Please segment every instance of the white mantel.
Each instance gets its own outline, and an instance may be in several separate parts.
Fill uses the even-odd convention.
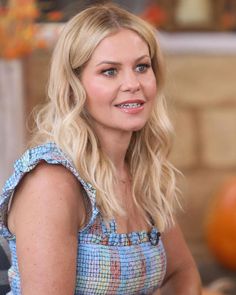
[[[206,32],[202,33],[196,32],[191,32],[186,33],[182,32],[178,33],[170,33],[161,31],[157,33],[161,44],[162,50],[168,54],[203,54],[226,55],[236,55],[236,33],[226,32]]]
[[[236,55],[236,33],[230,32],[173,32],[159,31],[157,34],[160,40],[161,46],[164,52],[171,54],[223,54]],[[60,32],[63,27],[63,23],[54,23],[50,24],[40,24],[39,37],[47,41],[50,46],[54,45]]]

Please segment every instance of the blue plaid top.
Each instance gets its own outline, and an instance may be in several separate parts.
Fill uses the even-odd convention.
[[[74,294],[79,295],[114,295],[151,294],[160,287],[164,278],[166,270],[166,257],[164,248],[158,231],[154,226],[149,233],[145,231],[121,234],[117,233],[115,220],[111,220],[107,226],[104,221],[96,205],[96,191],[91,185],[82,179],[72,162],[64,152],[53,143],[47,143],[26,151],[20,159],[15,162],[13,175],[7,180],[0,198],[0,234],[8,241],[11,253],[11,267],[8,273],[12,294],[21,295],[20,276],[18,265],[16,247],[16,237],[7,229],[7,213],[10,199],[16,187],[24,175],[34,169],[39,162],[43,160],[50,164],[58,164],[62,165],[71,171],[78,179],[85,191],[91,203],[92,209],[92,213],[89,222],[78,233],[78,249],[77,253],[76,286]]]

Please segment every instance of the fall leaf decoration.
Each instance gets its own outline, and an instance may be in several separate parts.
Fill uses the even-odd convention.
[[[153,25],[158,27],[166,23],[168,19],[168,16],[166,11],[160,6],[157,4],[153,3],[149,5],[148,5],[146,9],[144,11],[140,16],[141,17],[152,24]]]
[[[44,40],[40,40],[36,38],[38,27],[36,21],[40,14],[39,10],[34,0],[9,0],[5,6],[0,6],[0,58],[11,59],[20,58],[29,54],[36,48],[44,48],[46,44]],[[49,21],[56,21],[61,20],[62,16],[61,12],[50,12],[48,18]]]

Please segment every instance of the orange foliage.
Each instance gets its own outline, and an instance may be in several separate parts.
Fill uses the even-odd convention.
[[[39,11],[37,8],[35,0],[9,0],[6,7],[0,6],[0,58],[4,58],[9,59],[19,58],[27,55],[37,48],[43,48],[47,45],[43,40],[39,40],[36,38],[37,28],[35,21],[40,15]],[[49,21],[57,21],[62,18],[62,14],[58,12],[49,14]]]
[[[209,209],[208,215],[206,223],[206,238],[209,248],[220,263],[229,269],[236,270],[236,177],[224,184],[218,193],[215,202]]]
[[[145,11],[140,16],[150,23],[155,26],[159,26],[165,24],[168,18],[167,12],[161,7],[158,5],[154,3],[149,5],[148,5]]]
[[[49,12],[47,15],[48,20],[51,21],[60,21],[62,19],[63,15],[61,11],[51,11],[53,12]]]
[[[226,14],[222,15],[221,20],[222,27],[225,29],[231,29],[235,28],[236,24],[236,22],[235,15],[231,13],[224,13]]]
[[[9,59],[13,58],[17,58],[25,55],[32,51],[33,47],[35,46],[34,41],[35,27],[34,29],[33,23],[35,19],[38,15],[38,11],[35,4],[33,0],[10,0],[5,8],[1,7],[0,32],[0,57]]]

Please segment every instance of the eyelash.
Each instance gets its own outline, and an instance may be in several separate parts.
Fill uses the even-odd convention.
[[[115,68],[110,68],[103,70],[100,72],[106,76],[111,77],[115,75],[109,75],[108,72],[111,71],[116,71],[117,73],[117,69]]]
[[[145,68],[144,71],[143,71],[140,73],[146,72],[147,69],[150,68],[151,65],[147,63],[145,63],[137,65],[136,69],[138,67],[144,67]]]
[[[118,70],[115,68],[109,68],[104,70],[103,70],[100,72],[106,76],[111,77],[115,76],[114,75],[114,73],[111,75],[107,73],[110,71],[115,71],[117,74]],[[145,73],[147,69],[148,69],[152,66],[151,65],[147,63],[142,63],[144,64],[139,64],[136,66],[136,70],[138,67],[142,67],[146,68],[142,71],[137,71],[140,73]]]

